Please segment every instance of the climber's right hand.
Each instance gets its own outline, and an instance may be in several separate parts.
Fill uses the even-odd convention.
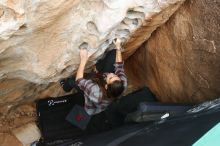
[[[113,42],[115,45],[116,49],[119,49],[117,50],[121,49],[121,39],[117,38],[113,40]]]
[[[86,63],[91,55],[91,53],[89,53],[87,49],[83,48],[81,48],[80,51],[80,58],[81,62],[82,62]]]

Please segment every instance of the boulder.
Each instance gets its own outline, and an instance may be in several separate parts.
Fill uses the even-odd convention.
[[[147,85],[157,96],[163,102],[187,102],[195,103],[219,97],[220,95],[220,46],[220,16],[220,1],[206,0],[187,0],[175,14],[171,16],[169,20],[163,25],[158,28],[151,36],[149,40],[145,43],[126,61],[127,69],[127,73],[133,86],[140,86]]]
[[[0,2],[0,106],[3,111],[8,111],[14,106],[33,101],[39,98],[43,98],[47,96],[57,96],[63,93],[56,82],[62,78],[69,76],[75,72],[79,64],[79,46],[84,43],[88,43],[88,51],[93,54],[88,63],[87,68],[94,64],[104,53],[107,50],[113,49],[112,41],[117,37],[121,38],[124,42],[126,50],[125,56],[131,55],[134,50],[150,37],[150,34],[159,26],[166,22],[169,18],[180,6],[184,0],[94,0],[40,0],[36,1],[16,0],[5,0]],[[149,29],[143,32],[145,38],[135,39],[136,32],[149,27]],[[128,41],[137,43],[134,45],[126,45]]]

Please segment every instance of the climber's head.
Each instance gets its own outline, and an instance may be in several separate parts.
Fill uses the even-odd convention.
[[[111,98],[116,98],[120,96],[124,90],[124,86],[122,81],[121,80],[117,75],[113,73],[109,73],[108,75],[107,73],[106,82],[107,83],[105,87],[107,91],[108,96],[113,97]]]

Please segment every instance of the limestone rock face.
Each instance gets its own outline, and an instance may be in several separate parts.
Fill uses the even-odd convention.
[[[8,145],[13,146],[22,146],[22,143],[20,142],[19,141],[16,137],[10,134],[4,133],[0,133],[0,140],[1,146],[10,146]]]
[[[125,40],[129,39],[130,34],[136,30],[146,20],[150,19],[153,14],[160,12],[171,4],[175,4],[184,0],[164,0],[160,1],[150,0],[95,0],[57,0],[53,1],[45,0],[32,1],[22,0],[6,0],[0,3],[0,21],[0,56],[1,62],[0,79],[7,78],[21,78],[38,84],[56,81],[62,77],[68,75],[75,70],[79,63],[78,48],[83,42],[87,42],[89,45],[89,51],[94,54],[90,61],[90,64],[94,63],[97,59],[107,48],[111,48],[112,40],[117,36]]]
[[[87,42],[89,51],[93,54],[89,61],[88,68],[100,58],[101,58],[105,50],[113,48],[112,41],[115,37],[119,37],[123,40],[125,51],[123,55],[126,60],[126,71],[131,89],[146,85],[154,92],[161,101],[168,102],[198,102],[219,96],[220,92],[219,86],[220,84],[220,30],[220,4],[219,0],[188,0],[182,5],[185,0],[34,0],[0,0],[0,143],[7,145],[17,145],[28,144],[39,137],[38,132],[30,138],[26,139],[22,136],[30,132],[28,127],[34,123],[36,116],[35,108],[33,104],[33,100],[49,96],[53,97],[64,94],[59,86],[56,82],[61,78],[66,77],[73,73],[76,69],[79,63],[79,52],[78,48],[83,42]],[[143,43],[148,39],[147,43]],[[32,130],[37,131],[33,127]]]
[[[184,0],[34,0],[0,0],[0,136],[0,143],[4,145],[27,145],[40,137],[36,129],[31,129],[29,125],[36,120],[36,112],[32,101],[49,96],[55,97],[64,94],[59,86],[56,82],[61,78],[67,77],[75,71],[79,63],[79,52],[78,47],[84,42],[88,43],[88,49],[93,54],[88,65],[88,68],[99,59],[107,49],[113,49],[112,40],[117,37],[122,39],[126,48],[125,58],[131,55],[143,42],[149,38],[151,33],[159,26],[166,22],[169,18],[180,6]],[[140,32],[145,29],[143,37],[135,37],[136,31]],[[127,41],[134,44],[126,46]],[[14,136],[8,133],[14,134]]]
[[[76,69],[79,63],[79,46],[84,42],[88,43],[88,49],[93,54],[89,62],[87,67],[89,67],[97,61],[103,54],[105,50],[113,48],[112,41],[115,37],[120,37],[125,43],[135,36],[136,31],[149,26],[148,32],[144,32],[145,37],[134,41],[138,42],[135,46],[131,46],[127,49],[128,55],[145,41],[156,28],[166,22],[169,18],[178,8],[184,0],[94,0],[39,0],[35,1],[25,0],[1,0],[0,3],[0,90],[0,105],[4,111],[9,111],[12,106],[21,104],[47,95],[51,96],[55,96],[59,94],[58,85],[52,83],[72,74]],[[159,20],[154,16],[160,16]]]
[[[188,0],[181,7],[170,19],[167,23],[159,28],[153,33],[148,41],[131,57],[127,61],[127,67],[129,70],[130,81],[133,81],[133,87],[142,84],[148,85],[151,90],[158,96],[161,101],[168,102],[199,102],[210,99],[220,97],[220,19],[220,1],[206,0]]]

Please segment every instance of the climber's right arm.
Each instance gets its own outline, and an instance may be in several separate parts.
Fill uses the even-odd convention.
[[[84,70],[89,57],[92,55],[88,53],[87,49],[80,49],[80,63],[79,67],[77,71],[76,78],[75,80],[77,80],[81,78],[83,78],[84,74]]]

